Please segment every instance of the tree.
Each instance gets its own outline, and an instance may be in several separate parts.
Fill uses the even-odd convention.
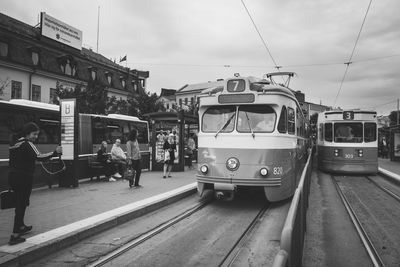
[[[75,98],[77,102],[78,113],[107,114],[107,101],[108,103],[107,94],[107,87],[103,85],[97,81],[89,81],[86,87],[82,83],[75,86],[74,90],[65,88],[57,81],[56,88],[56,94],[59,99]],[[58,98],[55,103],[59,104]]]
[[[391,111],[389,116],[390,122],[390,126],[396,126],[398,121],[397,119],[398,117],[397,118],[398,114],[398,111]],[[399,117],[400,119],[400,115],[399,113]]]

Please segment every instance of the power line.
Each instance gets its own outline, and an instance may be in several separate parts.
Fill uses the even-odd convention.
[[[178,63],[162,63],[140,62],[132,62],[127,65],[139,65],[162,66],[167,66],[190,67],[210,67],[233,68],[261,68],[263,69],[268,68],[272,68],[275,66],[259,65],[245,65],[223,64],[200,64]],[[314,67],[327,66],[340,65],[345,64],[342,62],[333,62],[329,63],[319,63],[297,64],[281,65],[280,67],[284,68],[293,67]],[[400,54],[395,54],[391,55],[364,59],[353,61],[352,60],[352,64],[366,62],[375,61],[383,59],[395,57],[399,57]]]
[[[262,42],[269,55],[273,62],[275,66],[278,70],[279,72],[279,69],[283,66],[278,66],[269,49],[257,26],[256,25],[252,17],[243,0],[241,0],[242,3],[250,19]]]
[[[336,102],[341,91],[343,84],[344,81],[350,64],[352,64],[352,60],[351,62],[353,56],[358,42],[366,19],[368,13],[372,2],[372,0],[370,0],[369,4],[364,17],[354,45],[354,46],[349,59],[348,62],[344,63],[345,65],[346,63],[346,68],[338,91],[333,105],[334,107],[336,104]]]

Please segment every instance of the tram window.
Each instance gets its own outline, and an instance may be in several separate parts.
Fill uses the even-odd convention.
[[[107,140],[106,132],[107,130],[105,122],[102,118],[95,118],[95,116],[92,120],[92,139],[93,144],[99,144],[103,141],[107,141],[107,143],[111,143],[111,140]]]
[[[363,127],[362,123],[335,123],[334,128],[334,132],[335,136],[334,141],[338,143],[361,143],[363,140]]]
[[[293,108],[288,107],[287,109],[288,117],[288,133],[291,134],[295,134],[295,126],[296,128],[295,121],[295,112]]]
[[[38,123],[39,129],[40,127],[40,131],[37,142],[39,144],[59,144],[60,142],[60,126],[58,118],[58,115],[56,115],[52,117],[48,116],[40,116]]]
[[[333,141],[333,137],[331,136],[333,136],[332,123],[325,123],[324,127],[325,141],[331,142]]]
[[[364,142],[372,142],[376,141],[377,137],[376,136],[376,123],[365,123],[364,126]]]
[[[253,105],[249,106],[240,106],[238,112],[238,117],[237,132],[251,132],[252,129],[255,132],[273,132],[275,124],[276,119],[276,115],[274,110],[271,106],[267,105]]]
[[[217,132],[219,131],[224,132],[232,132],[234,128],[235,117],[236,107],[234,106],[214,106],[216,107],[211,107],[203,114],[202,121],[202,132]]]
[[[135,122],[132,126],[131,124],[131,130],[135,129],[136,130],[138,131],[138,143],[141,144],[147,144],[148,142],[148,135],[147,124],[142,122],[138,123]]]
[[[287,131],[287,111],[286,106],[283,106],[281,112],[280,118],[279,120],[278,127],[277,127],[279,132],[282,133],[286,133]]]

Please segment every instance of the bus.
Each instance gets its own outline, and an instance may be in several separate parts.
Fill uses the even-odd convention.
[[[15,99],[8,101],[4,101],[0,100],[0,189],[8,188],[8,167],[9,145],[16,141],[17,136],[26,122],[35,122],[40,128],[39,136],[35,144],[41,153],[45,153],[53,151],[60,142],[60,107],[56,105],[20,99]],[[88,165],[88,158],[96,155],[102,141],[107,141],[109,152],[116,139],[120,139],[122,144],[122,149],[126,151],[126,144],[129,134],[133,130],[138,130],[138,141],[142,158],[142,169],[150,169],[149,125],[147,121],[141,120],[136,117],[118,114],[99,115],[95,114],[79,114],[79,158],[80,178],[91,177],[90,169]],[[34,175],[34,180],[35,186],[50,184],[53,178],[38,166]]]

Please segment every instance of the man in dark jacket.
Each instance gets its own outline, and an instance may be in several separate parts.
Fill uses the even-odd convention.
[[[25,241],[25,239],[21,236],[32,230],[32,226],[26,226],[24,223],[24,218],[27,205],[28,207],[33,183],[33,176],[35,169],[35,161],[45,161],[53,157],[59,156],[62,152],[62,148],[58,146],[55,151],[45,154],[41,154],[37,149],[33,143],[38,137],[40,129],[35,123],[31,122],[24,125],[21,136],[14,145],[9,148],[9,183],[11,188],[15,193],[16,203],[13,232],[10,239],[9,244],[14,245]]]

